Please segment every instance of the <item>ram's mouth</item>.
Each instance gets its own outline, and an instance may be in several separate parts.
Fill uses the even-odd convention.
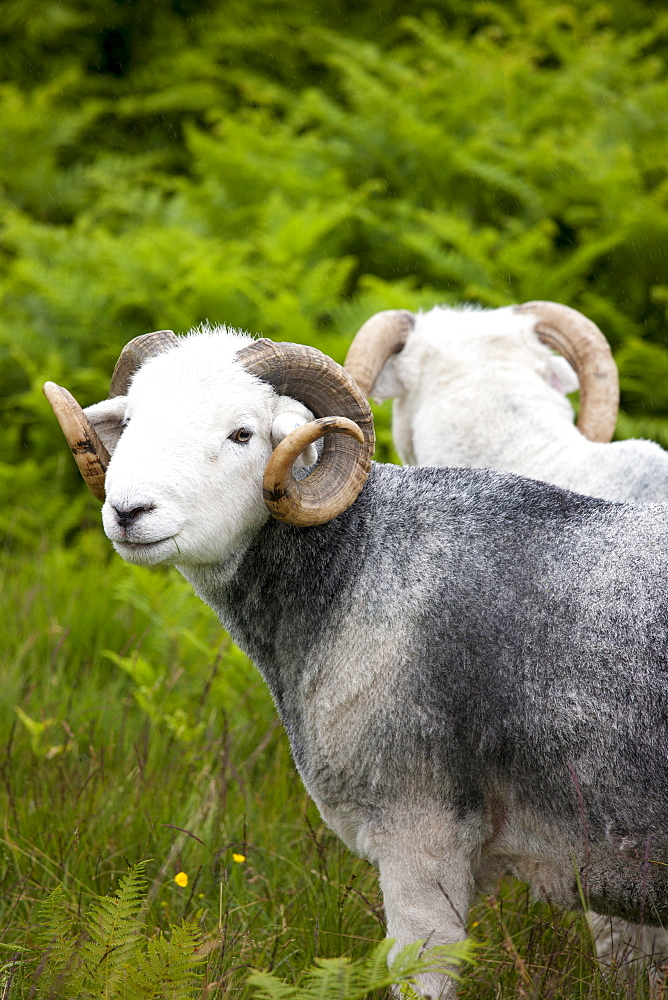
[[[144,541],[132,539],[113,539],[118,544],[132,548],[148,550],[152,548],[172,541],[175,539],[175,535],[174,535],[154,540],[148,540]]]
[[[127,561],[136,563],[153,564],[177,557],[179,552],[176,536],[172,535],[153,541],[146,541],[114,540],[113,544],[118,554]]]

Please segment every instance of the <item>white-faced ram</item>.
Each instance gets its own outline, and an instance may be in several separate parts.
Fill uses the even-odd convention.
[[[576,491],[613,500],[660,503],[668,499],[668,454],[654,442],[636,439],[611,443],[616,421],[619,394],[617,372],[607,341],[596,325],[576,310],[556,303],[538,301],[492,310],[438,307],[424,314],[390,310],[374,315],[357,333],[344,365],[365,392],[378,400],[393,398],[393,436],[398,453],[405,464],[493,468],[543,480]],[[579,381],[581,407],[576,428],[573,410],[565,394],[577,390]]]
[[[422,938],[433,944],[460,941],[473,895],[509,868],[543,899],[578,908],[582,890],[600,912],[657,923],[668,918],[668,634],[668,507],[614,505],[513,476],[481,470],[404,468],[373,465],[373,420],[364,396],[345,371],[315,350],[218,332],[197,336],[149,335],[125,348],[112,383],[112,398],[82,411],[68,393],[49,383],[47,390],[85,474],[102,497],[104,529],[120,555],[132,563],[174,563],[255,663],[271,689],[303,781],[327,822],[351,848],[378,865],[389,930],[398,946]],[[296,480],[292,469],[300,453],[324,433],[322,456],[306,479]],[[276,417],[286,411],[305,423],[276,443]],[[432,975],[421,986],[431,996],[449,992],[448,977]]]

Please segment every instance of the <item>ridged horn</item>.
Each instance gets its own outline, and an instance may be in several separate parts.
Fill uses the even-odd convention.
[[[384,365],[390,356],[401,351],[411,330],[415,324],[415,315],[407,310],[386,310],[377,313],[364,323],[356,335],[348,351],[343,367],[352,376],[366,397],[371,395],[374,384]]]
[[[113,372],[109,393],[109,398],[126,395],[132,378],[141,365],[149,358],[170,349],[178,344],[178,339],[172,331],[164,330],[141,335],[128,342],[122,350]]]
[[[43,390],[56,415],[82,476],[96,498],[104,502],[105,498],[104,480],[110,459],[109,453],[77,401],[66,389],[52,382],[45,382]],[[130,381],[135,372],[146,359],[173,347],[178,343],[178,338],[170,331],[159,331],[135,337],[122,350],[112,376],[109,398],[127,394]]]
[[[564,305],[546,301],[531,301],[515,307],[516,312],[536,314],[537,320],[534,328],[540,340],[561,354],[571,365],[577,373],[580,385],[580,407],[577,425],[581,433],[592,441],[605,443],[610,441],[614,433],[619,403],[619,385],[617,368],[607,341],[597,325],[577,310]]]
[[[240,350],[236,355],[245,370],[269,383],[278,394],[292,396],[312,411],[316,419],[288,435],[275,450],[265,470],[263,489],[264,501],[273,517],[287,523],[303,527],[326,523],[348,508],[358,496],[369,474],[375,442],[372,414],[365,397],[351,377],[331,359],[314,348],[288,343],[277,343],[262,339]],[[319,462],[307,478],[297,481],[292,474],[292,465],[305,446],[324,436],[323,451]]]
[[[43,391],[53,410],[71,450],[80,472],[90,490],[97,499],[104,502],[105,498],[104,480],[110,459],[108,451],[76,400],[67,389],[47,380],[43,387]]]

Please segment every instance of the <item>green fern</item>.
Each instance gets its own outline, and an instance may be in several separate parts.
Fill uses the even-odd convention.
[[[181,927],[173,927],[169,941],[161,935],[149,941],[146,948],[136,954],[133,968],[129,969],[126,981],[127,996],[137,1000],[185,1000],[196,995],[196,987],[200,976],[193,967],[195,962],[202,960],[195,957],[195,953],[200,943],[201,936],[195,923],[184,922]]]
[[[123,877],[114,896],[100,897],[91,909],[87,922],[88,940],[81,949],[81,961],[83,969],[83,982],[95,983],[103,976],[107,992],[124,979],[126,969],[136,958],[136,953],[140,951],[142,925],[138,918],[141,909],[146,883],[144,876],[145,864],[139,863],[133,867],[127,875]]]
[[[456,979],[455,966],[473,960],[474,946],[470,940],[451,946],[441,946],[424,951],[424,942],[414,942],[404,948],[388,963],[388,955],[394,943],[392,939],[386,939],[376,946],[368,956],[355,962],[346,957],[316,959],[316,965],[307,970],[300,985],[294,986],[269,973],[254,972],[248,979],[248,983],[255,988],[255,995],[263,1000],[360,1000],[377,990],[382,990],[399,983],[403,995],[410,999],[416,995],[412,985],[419,974],[436,969]]]
[[[40,386],[47,377],[63,380],[85,403],[102,397],[120,348],[130,337],[165,324],[182,331],[208,317],[280,339],[315,344],[341,361],[356,326],[375,310],[468,301],[490,306],[547,297],[575,306],[597,321],[620,354],[623,406],[634,418],[655,417],[661,441],[668,433],[666,399],[660,376],[668,365],[665,334],[667,296],[662,254],[668,234],[666,80],[668,15],[639,0],[549,4],[546,0],[413,2],[410,16],[382,18],[383,1],[347,13],[345,27],[324,0],[282,3],[258,19],[249,0],[188,15],[189,44],[182,45],[183,20],[161,11],[158,49],[141,47],[147,66],[132,61],[127,80],[91,80],[92,50],[109,28],[105,5],[33,0],[30,36],[13,68],[19,80],[0,85],[0,399],[0,491],[22,499],[0,508],[0,532],[27,547],[35,544],[37,524],[64,540],[95,507],[85,507],[76,470],[65,463],[57,424],[47,413]],[[85,10],[81,59],[68,41],[66,66],[40,33],[59,10]],[[153,0],[137,0],[130,24],[114,9],[113,32],[133,36],[143,15],[153,24]],[[377,415],[382,459],[388,458],[389,410]],[[27,30],[17,12],[7,41]],[[2,9],[20,11],[22,0],[5,0]],[[185,730],[177,714],[171,728]]]
[[[195,967],[204,960],[195,953],[200,943],[199,929],[195,923],[184,922],[180,927],[172,927],[168,938],[161,934],[148,939],[141,916],[146,894],[145,865],[139,862],[123,877],[114,895],[98,898],[91,908],[78,934],[76,919],[63,888],[58,886],[40,906],[38,967],[29,978],[31,989],[29,996],[41,1000],[53,1000],[64,997],[74,1000],[184,1000],[195,995],[193,991],[199,977]]]
[[[48,896],[39,908],[38,923],[38,939],[40,946],[39,962],[36,973],[38,981],[37,997],[49,997],[57,995],[59,986],[63,985],[64,981],[77,975],[80,958],[77,950],[78,940],[68,899],[62,887],[58,886]]]

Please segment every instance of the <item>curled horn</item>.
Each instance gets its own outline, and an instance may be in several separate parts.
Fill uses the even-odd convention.
[[[357,383],[365,396],[369,396],[381,370],[390,356],[402,350],[407,338],[415,323],[415,315],[407,310],[387,310],[377,313],[364,323],[356,335],[350,347],[344,363],[345,369]]]
[[[120,355],[113,372],[109,392],[109,399],[127,394],[132,377],[143,363],[149,358],[170,349],[178,344],[178,339],[172,331],[165,330],[148,333],[137,337],[126,344]]]
[[[619,386],[617,369],[606,339],[596,324],[579,312],[567,306],[547,301],[531,301],[515,307],[515,312],[535,314],[537,318],[535,331],[541,341],[565,357],[577,373],[580,384],[580,408],[577,425],[582,434],[594,442],[610,442],[614,432],[619,402]]]
[[[48,380],[43,387],[43,391],[53,410],[72,452],[75,461],[84,480],[95,497],[103,503],[105,498],[104,482],[110,456],[105,446],[75,398],[64,388]]]
[[[298,526],[309,526],[326,523],[348,508],[357,497],[368,477],[375,441],[372,415],[366,399],[352,378],[335,362],[314,348],[288,343],[277,343],[262,339],[240,350],[237,357],[246,371],[266,381],[281,395],[288,395],[300,401],[314,413],[316,420],[290,433],[275,450],[265,470],[263,489],[264,501],[272,516],[279,520]],[[297,482],[292,475],[293,462],[304,448],[321,437],[325,438],[321,459],[308,477]]]
[[[95,497],[103,502],[105,498],[104,480],[111,456],[75,398],[64,388],[52,382],[46,382],[43,387],[44,393],[52,407],[84,480]],[[114,370],[108,398],[126,394],[132,376],[145,360],[176,345],[179,341],[171,331],[159,331],[137,337],[128,343],[123,349]]]

